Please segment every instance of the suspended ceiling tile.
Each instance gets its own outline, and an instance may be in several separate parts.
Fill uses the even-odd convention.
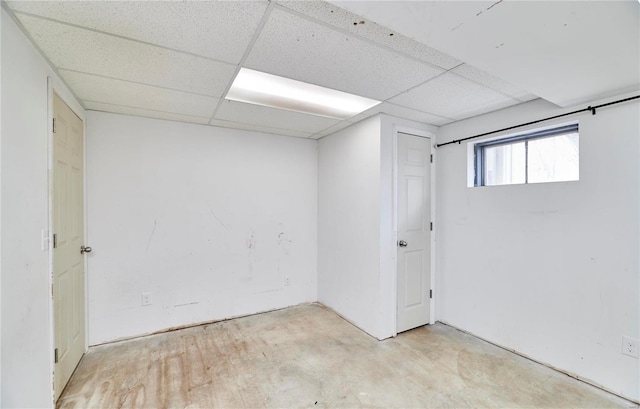
[[[60,70],[61,75],[80,99],[90,101],[178,114],[200,117],[210,117],[219,99],[214,97],[204,96],[113,79],[70,71]]]
[[[522,94],[518,94],[518,95],[514,97],[522,102],[525,102],[534,100],[540,98],[540,97],[532,93],[530,93],[526,91],[525,90]]]
[[[452,73],[448,72],[394,98],[389,101],[395,104],[432,113],[439,116],[458,120],[503,108],[520,103],[520,101],[506,96],[498,92]]]
[[[26,12],[98,30],[208,57],[236,64],[240,61],[268,5],[268,1],[197,1],[193,2],[161,1],[51,1],[10,1],[9,6],[14,10]]]
[[[437,50],[402,35],[398,33],[324,1],[279,1],[280,5],[315,19],[322,21],[339,29],[345,30],[379,44],[447,70],[463,63],[462,62]]]
[[[18,13],[18,17],[38,45],[56,67],[142,83],[218,97],[223,94],[235,71],[235,65],[222,63],[199,57],[95,32]]]
[[[407,36],[428,44],[562,107],[568,107],[630,92],[640,89],[640,5],[637,1],[375,1],[330,1],[396,30]]]
[[[270,17],[253,47],[244,65],[250,68],[375,99],[384,100],[443,72],[444,71],[402,56],[349,35],[331,29],[280,9],[274,9]]]
[[[351,121],[359,121],[380,113],[384,113],[389,115],[430,125],[441,126],[453,122],[454,120],[429,113],[398,105],[387,102],[382,103],[364,112],[349,119]]]
[[[296,137],[307,138],[313,135],[312,133],[276,128],[255,125],[239,122],[228,121],[222,120],[210,120],[210,125],[222,127],[226,128],[239,129],[260,132],[272,134]]]
[[[468,64],[462,64],[451,71],[461,76],[491,88],[511,97],[519,100],[523,102],[537,98],[536,96],[512,84]]]
[[[214,119],[243,123],[264,127],[286,129],[310,133],[315,133],[335,124],[340,121],[335,119],[301,113],[252,104],[226,100],[221,103]]]
[[[358,121],[352,122],[348,120],[344,120],[334,125],[315,134],[310,137],[312,139],[319,139],[325,136],[330,135],[347,128],[353,125]]]
[[[145,109],[103,103],[90,101],[83,101],[86,108],[90,110],[137,116],[151,118],[161,119],[182,122],[201,124],[208,125],[209,117],[199,117],[156,111]]]

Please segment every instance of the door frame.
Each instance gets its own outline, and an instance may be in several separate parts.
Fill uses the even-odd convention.
[[[48,266],[49,288],[49,340],[51,396],[54,408],[56,403],[54,386],[55,368],[55,359],[54,355],[55,341],[55,317],[53,291],[53,284],[54,276],[53,271],[54,263],[53,240],[53,176],[54,156],[53,111],[54,92],[82,121],[83,133],[83,197],[84,219],[84,242],[87,243],[87,200],[86,161],[86,118],[84,110],[75,97],[65,86],[48,75],[47,80],[47,171],[47,189],[48,221],[47,231],[43,232],[43,250],[46,246],[49,255]],[[85,285],[84,291],[85,329],[84,352],[88,352],[88,335],[89,331],[88,322],[88,261],[86,256],[84,262]]]
[[[393,293],[392,298],[394,303],[393,326],[393,337],[397,336],[397,293],[398,289],[397,280],[398,275],[397,266],[398,217],[397,219],[398,201],[398,133],[403,133],[429,139],[431,144],[431,153],[433,156],[433,161],[431,165],[430,190],[431,213],[430,217],[433,224],[433,229],[430,235],[430,247],[431,251],[430,260],[430,287],[433,291],[433,298],[430,299],[429,318],[429,324],[435,324],[435,302],[436,298],[435,283],[435,264],[436,254],[435,237],[437,229],[436,216],[436,194],[435,190],[436,176],[435,134],[423,129],[414,128],[397,124],[393,124],[392,141],[393,148],[392,157],[393,162],[392,181],[392,211],[393,241],[390,246],[392,253]]]

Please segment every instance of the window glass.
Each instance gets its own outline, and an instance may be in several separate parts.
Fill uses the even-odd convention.
[[[480,143],[474,145],[476,169],[475,186],[482,186],[535,183],[579,180],[579,143],[578,124],[573,124],[550,129],[539,130],[528,133]]]
[[[525,142],[519,142],[517,143],[494,146],[485,148],[484,153],[485,164],[484,169],[485,173],[484,177],[485,185],[497,185],[525,183]]]
[[[528,141],[528,183],[535,183],[578,180],[579,172],[578,139],[578,133],[564,135],[560,135],[552,137],[536,139]]]

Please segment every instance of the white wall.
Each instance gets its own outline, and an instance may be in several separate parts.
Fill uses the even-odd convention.
[[[53,341],[51,327],[49,252],[42,250],[41,236],[42,230],[48,230],[48,93],[47,76],[52,77],[54,87],[79,115],[84,116],[82,110],[45,61],[26,38],[6,12],[2,8],[1,47],[2,60],[1,73],[1,196],[1,283],[1,318],[2,324],[1,343],[2,381],[0,406],[4,408],[19,407],[53,407],[52,378]]]
[[[467,146],[455,144],[438,149],[438,214],[437,245],[438,319],[469,331],[481,337],[592,381],[626,397],[639,400],[638,360],[621,354],[622,335],[639,338],[639,189],[640,169],[638,165],[640,105],[637,101],[600,109],[594,117],[589,113],[568,118],[580,120],[580,181],[574,182],[487,187],[477,188],[467,187]],[[551,104],[538,100],[443,127],[437,139],[444,142],[564,112]]]
[[[334,134],[321,139],[319,145],[319,214],[318,293],[319,301],[333,309],[371,335],[380,340],[395,335],[396,309],[395,281],[396,277],[396,253],[393,199],[395,135],[396,127],[433,132],[435,127],[393,117],[383,114],[365,120]]]
[[[385,338],[379,326],[380,271],[380,115],[365,120],[332,135],[323,138],[319,141],[318,160],[319,177],[318,188],[318,300],[331,308],[377,339]]]
[[[119,338],[134,336],[173,327],[249,314],[317,300],[317,141],[190,124],[89,111],[87,125],[88,241],[94,250],[89,257],[89,330],[91,345]],[[141,307],[142,292],[152,292],[153,305]],[[290,285],[285,286],[285,277],[289,278]]]
[[[2,265],[1,260],[0,262],[0,385],[2,384],[2,316],[1,312],[2,300]],[[1,135],[2,133],[0,125],[0,182],[2,179],[2,157],[1,152],[2,140]],[[0,187],[0,232],[2,231],[2,190]],[[0,16],[0,48],[2,41],[2,16]],[[0,234],[0,260],[2,259],[2,235]],[[0,386],[0,407],[2,406],[2,387]],[[1,82],[2,75],[1,68],[0,71],[0,94],[2,87],[2,80]],[[1,101],[0,104],[0,124],[2,124],[2,118]],[[2,54],[0,51],[0,67],[2,67]]]

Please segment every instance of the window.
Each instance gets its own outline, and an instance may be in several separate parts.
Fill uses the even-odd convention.
[[[475,161],[475,186],[485,186],[515,184],[540,183],[579,180],[579,143],[578,124],[573,124],[560,127],[552,128],[480,143],[474,145]]]

